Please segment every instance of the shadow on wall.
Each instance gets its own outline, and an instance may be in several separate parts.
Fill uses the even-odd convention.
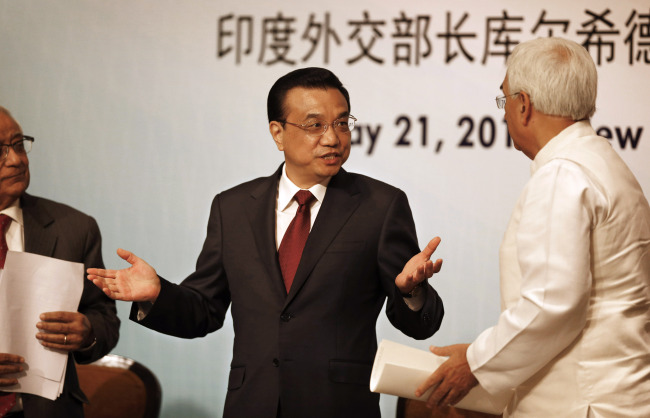
[[[181,401],[170,404],[165,404],[161,412],[161,418],[176,418],[180,417],[187,418],[213,418],[220,415],[222,411],[209,411],[203,408],[199,405],[191,404]]]

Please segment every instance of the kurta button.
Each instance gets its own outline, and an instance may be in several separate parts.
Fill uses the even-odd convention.
[[[273,361],[273,366],[275,367],[279,367],[279,360],[276,358],[274,358]]]

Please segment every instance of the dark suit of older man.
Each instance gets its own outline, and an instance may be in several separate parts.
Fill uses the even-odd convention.
[[[81,262],[87,267],[103,264],[101,252],[101,238],[98,226],[93,218],[63,204],[25,194],[21,200],[24,224],[25,251],[72,262]],[[75,363],[86,363],[94,361],[104,356],[116,345],[118,339],[119,321],[116,315],[115,303],[85,279],[78,312],[85,315],[91,324],[94,335],[94,344],[89,348],[70,352],[65,377],[63,393],[55,402],[39,396],[22,394],[25,417],[40,417],[65,418],[81,416],[83,402],[88,402],[80,388],[76,373]]]
[[[45,199],[34,197],[25,193],[30,181],[29,161],[27,155],[34,139],[23,135],[22,129],[5,108],[0,107],[0,217],[2,221],[2,264],[7,250],[24,251],[69,261],[83,263],[86,267],[102,265],[100,231],[94,219],[68,206]],[[9,413],[28,418],[70,418],[83,417],[83,402],[87,400],[79,386],[74,362],[90,362],[98,359],[109,352],[117,344],[119,325],[114,302],[84,279],[84,288],[78,310],[74,312],[44,312],[35,326],[38,330],[37,337],[44,347],[68,352],[68,361],[62,394],[54,401],[39,396],[21,393],[16,398],[14,394],[0,393],[0,406]],[[31,361],[15,353],[0,353],[0,389],[5,388],[15,389],[20,380],[13,375],[23,370],[23,363]],[[16,305],[22,300],[15,300]]]

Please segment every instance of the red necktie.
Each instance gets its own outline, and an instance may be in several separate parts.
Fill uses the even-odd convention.
[[[299,190],[294,197],[299,205],[295,216],[285,233],[278,251],[279,257],[279,261],[286,289],[288,293],[294,278],[310,229],[310,211],[309,204],[315,197],[307,190]]]
[[[4,214],[0,214],[0,268],[4,268],[8,247],[5,236],[8,228],[12,221],[12,218]]]
[[[0,213],[0,268],[4,268],[8,247],[5,235],[8,228],[12,221],[10,217]],[[11,393],[4,395],[0,395],[0,417],[3,417],[6,413],[12,409],[15,404],[15,393]]]

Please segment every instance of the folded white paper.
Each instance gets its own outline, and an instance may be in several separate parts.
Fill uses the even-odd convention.
[[[25,359],[24,372],[13,376],[18,379],[18,385],[2,388],[7,392],[18,392],[35,394],[54,400],[62,391],[68,356],[67,352],[45,348],[34,335],[39,331],[36,327],[40,313],[58,311],[77,311],[83,289],[84,267],[82,263],[75,263],[29,253],[9,251],[0,278],[0,352],[20,355]]]
[[[426,401],[431,393],[431,389],[418,398],[414,395],[417,388],[448,358],[435,355],[428,351],[421,350],[387,340],[383,340],[378,347],[371,375],[370,386],[370,391],[394,395],[405,398]],[[502,414],[512,395],[511,391],[498,396],[491,395],[479,385],[471,390],[455,407],[494,414]]]

